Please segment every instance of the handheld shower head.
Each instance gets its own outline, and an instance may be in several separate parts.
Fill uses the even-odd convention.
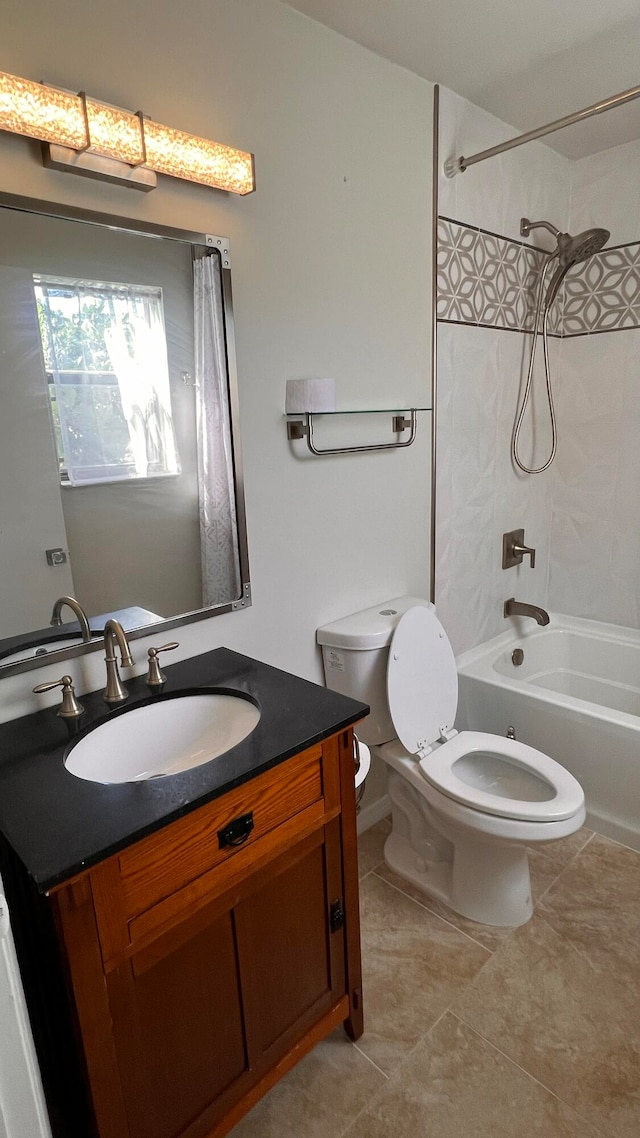
[[[591,228],[573,237],[569,233],[560,234],[558,238],[558,252],[560,265],[567,268],[590,257],[603,247],[610,236],[610,232],[603,228]]]
[[[545,296],[544,305],[545,311],[550,307],[568,270],[574,265],[587,259],[600,250],[606,243],[610,236],[610,232],[603,228],[591,228],[573,237],[567,233],[559,233],[558,238],[558,248],[552,256],[558,256],[558,265],[551,279]]]
[[[610,232],[602,228],[592,228],[573,237],[568,233],[562,233],[553,225],[546,221],[533,222],[526,218],[521,218],[520,234],[528,237],[533,229],[544,228],[556,238],[556,248],[545,256],[541,266],[536,287],[535,313],[529,362],[526,383],[515,421],[511,445],[512,461],[518,469],[527,474],[538,474],[546,470],[554,460],[557,447],[557,427],[553,400],[548,345],[548,321],[549,309],[566,274],[573,265],[590,257],[601,249],[610,237]],[[532,388],[536,347],[540,330],[542,337],[546,385],[551,431],[551,446],[548,458],[540,465],[527,466],[519,454],[519,438]],[[549,268],[554,260],[557,264],[546,289],[543,304],[543,296]]]

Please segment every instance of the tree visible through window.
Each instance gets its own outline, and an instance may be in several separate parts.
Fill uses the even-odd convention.
[[[61,481],[75,485],[174,475],[180,471],[173,427],[161,288],[60,278],[35,275],[34,286],[45,367],[48,380]]]

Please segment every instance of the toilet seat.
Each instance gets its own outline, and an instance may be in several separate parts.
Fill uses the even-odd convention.
[[[502,817],[527,821],[550,822],[572,817],[583,807],[584,797],[582,787],[572,775],[546,754],[521,742],[487,733],[462,731],[418,761],[421,773],[428,782],[447,797],[476,810]],[[516,797],[519,786],[530,791],[532,797]],[[511,780],[514,784],[509,796],[499,792]]]
[[[586,813],[584,801],[575,814],[566,819],[529,821],[501,816],[496,813],[487,813],[464,804],[447,795],[426,779],[415,757],[407,752],[396,739],[372,750],[391,770],[395,771],[415,789],[438,814],[448,822],[464,826],[491,841],[523,841],[529,844],[557,840],[572,833],[584,823]]]
[[[446,797],[476,811],[503,818],[533,822],[554,822],[575,816],[584,806],[584,796],[581,786],[571,774],[547,755],[518,741],[480,732],[456,732],[453,728],[457,707],[458,683],[455,659],[449,640],[433,609],[415,607],[407,610],[398,621],[390,646],[387,668],[387,696],[393,724],[402,745],[417,762],[424,779]]]

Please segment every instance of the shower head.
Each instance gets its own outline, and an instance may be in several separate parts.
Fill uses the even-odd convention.
[[[586,259],[599,251],[610,237],[610,232],[603,228],[591,228],[573,237],[567,233],[561,233],[558,237],[558,250],[559,266],[567,268]]]
[[[587,259],[599,251],[606,243],[610,236],[610,232],[603,228],[591,228],[575,236],[565,233],[558,234],[557,241],[557,248],[549,258],[547,265],[554,257],[558,257],[558,265],[550,281],[544,300],[544,309],[548,310],[556,296],[563,279],[570,268],[574,265]]]

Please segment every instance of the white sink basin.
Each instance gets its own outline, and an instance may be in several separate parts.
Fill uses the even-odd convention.
[[[261,714],[254,704],[243,698],[230,695],[205,693],[167,699],[135,708],[101,724],[80,740],[69,752],[64,765],[74,775],[85,780],[107,784],[140,781],[187,771],[224,754],[248,736],[258,724]]]

